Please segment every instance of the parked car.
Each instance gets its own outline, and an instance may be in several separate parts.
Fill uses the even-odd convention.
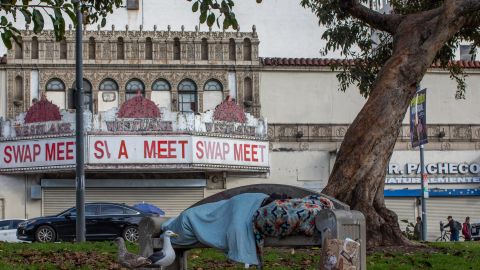
[[[130,242],[137,242],[139,234],[138,231],[138,224],[143,217],[153,215],[123,204],[109,203],[87,203],[85,207],[86,240],[110,240],[120,236]],[[51,242],[70,240],[74,240],[76,235],[76,207],[71,208],[56,215],[30,219],[19,224],[17,231],[17,235],[18,239],[26,241]]]
[[[472,240],[479,241],[480,241],[480,220],[475,223],[471,223],[471,232]]]
[[[21,242],[21,241],[17,239],[16,233],[18,225],[22,222],[26,220],[24,219],[11,219],[7,220],[0,220],[0,241],[7,242]]]

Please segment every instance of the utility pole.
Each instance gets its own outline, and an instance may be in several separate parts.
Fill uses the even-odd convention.
[[[81,0],[71,0],[75,7],[76,17],[76,42],[75,46],[76,70],[76,84],[75,97],[76,109],[76,215],[76,242],[85,242],[86,237],[85,216],[85,181],[84,158],[85,151],[84,150],[84,114],[83,116],[84,108],[83,77],[83,58],[82,54],[83,48],[83,35],[82,31],[83,19],[81,8]]]

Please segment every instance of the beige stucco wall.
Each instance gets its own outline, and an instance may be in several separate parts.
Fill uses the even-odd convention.
[[[303,72],[281,71],[261,71],[260,96],[262,108],[262,115],[268,119],[270,123],[309,123],[342,124],[351,123],[364,104],[365,100],[355,87],[351,87],[345,92],[338,91],[338,81],[333,71],[307,71]],[[455,100],[456,82],[450,79],[448,73],[432,71],[426,75],[421,86],[428,88],[427,99],[427,123],[436,124],[442,124],[446,123],[453,124],[480,124],[480,107],[477,103],[480,99],[480,92],[476,89],[480,82],[480,74],[476,72],[470,73],[467,79],[467,92],[465,100]],[[408,116],[403,122],[408,124]]]
[[[0,70],[0,117],[5,117],[7,113],[7,108],[6,104],[7,100],[7,90],[6,92],[7,87],[6,72],[5,70]]]
[[[31,186],[36,184],[36,181],[34,177],[30,176],[28,178],[24,175],[0,175],[0,181],[1,185],[0,192],[0,199],[3,199],[5,208],[5,218],[33,218],[41,215],[41,204],[40,200],[31,200],[29,197]]]

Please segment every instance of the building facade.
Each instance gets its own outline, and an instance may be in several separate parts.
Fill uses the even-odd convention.
[[[132,204],[143,201],[156,204],[172,216],[200,199],[228,188],[257,183],[277,183],[301,186],[320,191],[326,184],[345,132],[365,102],[355,87],[339,93],[336,73],[329,68],[334,60],[313,58],[261,58],[258,49],[260,40],[254,26],[250,32],[186,31],[182,28],[174,30],[90,30],[84,32],[84,88],[86,99],[88,133],[86,201],[111,201]],[[74,31],[69,29],[63,42],[55,42],[51,30],[35,36],[29,29],[22,32],[22,46],[16,45],[2,60],[0,67],[0,111],[3,118],[2,125],[0,192],[0,218],[26,218],[55,213],[75,204],[73,156],[67,161],[72,145],[74,102]],[[428,139],[425,156],[430,180],[431,197],[427,200],[429,239],[439,234],[438,223],[450,214],[459,220],[468,215],[480,220],[480,111],[478,104],[480,93],[475,89],[480,83],[480,63],[472,61],[458,62],[466,68],[468,88],[466,100],[454,100],[455,85],[446,72],[433,66],[421,84],[428,89],[427,99]],[[414,220],[419,214],[420,189],[418,167],[418,151],[411,148],[407,116],[389,166],[385,186],[386,203],[403,219]],[[21,151],[24,162],[27,145],[41,156],[52,155],[53,143],[63,151],[56,151],[57,163],[32,163],[32,156],[22,165],[11,165]],[[174,155],[179,156],[182,150],[181,140],[187,141],[185,159],[176,158],[171,162],[159,158],[160,153],[168,153],[168,141],[177,141],[177,146],[171,145]],[[27,120],[54,110],[58,108],[58,117],[32,121]],[[242,148],[243,163],[238,163],[233,151],[241,144],[250,148]],[[212,145],[213,156],[206,160],[200,160],[199,156],[207,151],[206,144]],[[258,156],[263,146],[268,150],[261,163]],[[156,161],[146,160],[146,150],[157,157]],[[214,115],[236,115],[236,119],[218,118]],[[137,157],[126,160],[124,150]],[[226,158],[227,147],[233,156]],[[135,108],[149,108],[138,113]],[[245,160],[245,153],[251,154],[249,160]],[[159,141],[167,141],[163,149]]]

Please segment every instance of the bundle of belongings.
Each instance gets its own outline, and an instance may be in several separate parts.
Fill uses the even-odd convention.
[[[261,193],[244,193],[226,200],[200,205],[186,210],[177,217],[169,220],[162,225],[162,231],[170,230],[177,233],[181,236],[171,240],[174,245],[192,245],[198,242],[224,251],[229,259],[242,263],[252,265],[258,265],[257,246],[261,249],[263,245],[263,240],[265,236],[283,237],[298,234],[309,236],[313,235],[315,228],[315,216],[320,210],[333,208],[333,203],[328,199],[319,195],[313,195],[298,199],[293,199],[275,195],[271,196]]]

